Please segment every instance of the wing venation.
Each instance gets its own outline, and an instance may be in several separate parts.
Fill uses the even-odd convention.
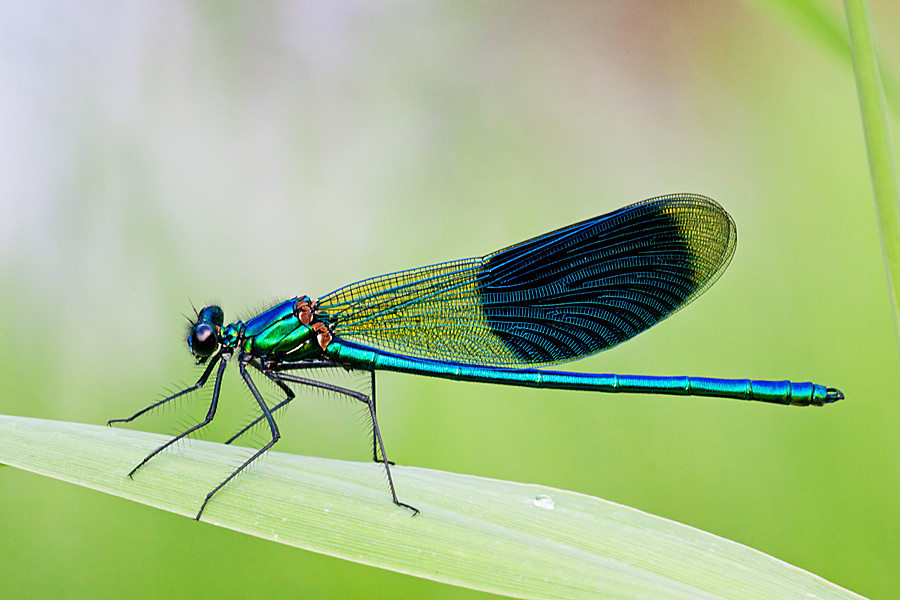
[[[397,353],[447,361],[502,366],[533,366],[563,362],[605,350],[640,333],[692,301],[718,279],[730,261],[736,242],[736,229],[729,215],[714,201],[699,195],[682,194],[654,198],[526,241],[482,257],[448,262],[368,279],[344,287],[318,300],[319,317],[333,325],[336,336]]]

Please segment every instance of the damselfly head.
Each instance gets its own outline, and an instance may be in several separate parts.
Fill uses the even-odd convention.
[[[212,305],[199,310],[196,321],[191,324],[187,340],[192,355],[196,356],[198,363],[203,363],[216,351],[219,345],[219,334],[224,323],[224,313],[220,307]]]

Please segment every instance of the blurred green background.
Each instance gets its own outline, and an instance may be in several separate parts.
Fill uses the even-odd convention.
[[[898,360],[852,72],[847,58],[833,52],[765,2],[307,2],[3,3],[0,7],[0,173],[0,413],[100,424],[131,413],[198,375],[182,339],[191,305],[219,301],[232,321],[272,301],[305,293],[315,298],[356,279],[445,260],[475,256],[654,195],[691,190],[716,198],[733,215],[740,233],[732,267],[713,289],[676,317],[614,350],[573,365],[584,371],[810,380],[843,389],[848,400],[823,409],[786,408],[712,399],[597,395],[482,386],[386,374],[379,377],[379,414],[390,457],[401,464],[556,486],[623,503],[747,544],[872,598],[893,598],[900,585],[900,439],[896,433]],[[0,580],[4,597],[161,597],[473,598],[489,596],[269,543],[10,468],[0,470]],[[359,408],[326,395],[306,392],[282,417],[281,451],[366,461],[369,437]],[[883,62],[897,66],[898,4],[883,0],[871,4]],[[252,401],[231,372],[216,439],[252,414]],[[137,425],[173,433],[203,409],[208,392]],[[822,2],[824,13],[842,16],[840,2]]]

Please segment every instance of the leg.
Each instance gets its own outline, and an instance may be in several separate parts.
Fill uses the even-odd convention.
[[[303,369],[332,368],[341,366],[328,359],[323,360],[313,361],[312,360],[292,362],[281,362],[263,363],[255,366],[262,371],[271,371],[275,372],[284,371],[293,371]]]
[[[373,428],[373,444],[375,452],[374,460],[384,465],[393,502],[397,505],[411,510],[414,517],[420,511],[412,506],[399,501],[395,489],[390,469],[391,463],[387,460],[383,442],[377,420],[374,399],[359,392],[319,381],[283,373],[268,371],[262,371],[273,381],[289,382],[323,389],[351,397],[364,403],[368,406]],[[380,449],[382,460],[378,459],[377,450]],[[374,387],[374,372],[372,380]]]
[[[203,421],[174,437],[148,455],[136,466],[127,475],[132,478],[136,471],[149,461],[152,458],[179,440],[189,435],[205,426],[211,422],[215,415],[220,391],[222,378],[227,362],[227,358],[222,358],[217,371],[214,385],[213,394],[208,412]],[[206,370],[197,385],[156,404],[153,407],[157,406],[171,399],[201,386],[206,379],[214,363],[212,363]],[[150,409],[148,408],[138,413],[130,419],[127,422]]]
[[[163,405],[170,401],[199,389],[206,383],[214,367],[221,357],[221,354],[217,354],[210,360],[208,365],[199,379],[194,385],[155,403],[137,412],[130,417],[122,419],[113,419],[108,421],[107,424],[130,422],[138,417]],[[221,377],[221,373],[218,374],[217,380]]]
[[[333,362],[329,359],[318,361],[309,361],[291,362],[268,364],[254,364],[262,373],[290,371],[309,368],[328,368],[341,366]],[[273,407],[272,412],[274,412],[285,405],[295,397],[290,390],[276,379],[272,380],[285,390],[288,396],[284,401]],[[392,465],[395,463],[380,459],[378,455],[378,444],[375,435],[375,431],[373,426],[373,462],[387,462]],[[371,375],[370,386],[370,395],[373,407],[374,409],[375,401],[375,375],[374,371],[370,371]],[[229,443],[241,435],[248,429],[261,421],[263,417],[259,417],[246,428],[225,443]]]
[[[282,382],[277,380],[272,381],[279,386],[286,395],[285,399],[280,402],[271,408],[270,411],[273,415],[277,411],[285,406],[295,398],[294,392]],[[252,428],[266,419],[266,415],[264,414],[255,419],[226,441],[225,444],[230,444],[246,433]],[[265,374],[265,372],[256,363],[251,363],[258,369]]]
[[[370,381],[370,388],[371,406],[373,415],[377,413],[376,406],[375,377],[375,373],[374,370],[369,372],[371,376]],[[392,461],[382,460],[378,458],[378,439],[376,436],[376,429],[374,426],[374,418],[373,421],[373,462],[384,462],[391,465],[395,465]]]
[[[279,386],[285,394],[285,399],[270,409],[273,414],[277,411],[285,406],[295,398],[294,392],[282,382],[269,376],[268,373],[273,371],[294,370],[308,368],[323,368],[336,367],[337,365],[329,360],[315,361],[305,361],[286,363],[262,363],[253,358],[249,363],[272,380],[275,384]],[[239,431],[225,442],[225,444],[231,444],[255,426],[265,420],[265,415],[261,415]]]
[[[215,493],[223,487],[239,473],[273,446],[280,438],[280,434],[271,411],[268,407],[259,391],[247,372],[245,363],[239,357],[239,369],[241,375],[257,402],[270,429],[272,436],[269,442],[256,452],[239,467],[235,471],[208,493],[195,518],[199,520],[206,506]]]

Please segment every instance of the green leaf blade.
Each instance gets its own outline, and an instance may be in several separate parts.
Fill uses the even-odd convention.
[[[357,463],[271,452],[213,498],[203,515],[204,521],[281,543],[387,569],[457,585],[522,598],[748,598],[861,598],[816,576],[744,546],[677,523],[596,498],[541,486],[500,481],[410,467],[392,467],[400,497],[423,511],[417,516],[390,503],[382,468],[374,463]],[[125,473],[167,438],[157,434],[0,415],[0,462],[192,517],[208,491],[251,454],[249,449],[193,440],[152,460],[130,480]]]
[[[845,0],[844,4],[850,36],[850,41],[867,151],[883,248],[886,272],[890,290],[896,335],[900,347],[900,186],[895,165],[883,83],[878,61],[874,30],[870,12],[866,0]]]

